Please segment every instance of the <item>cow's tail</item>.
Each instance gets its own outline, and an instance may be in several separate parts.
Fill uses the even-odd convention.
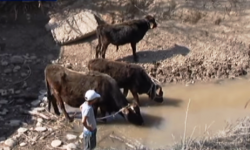
[[[102,26],[98,26],[96,30],[96,34],[98,39],[98,43],[96,47],[96,58],[98,58],[101,53],[102,47],[102,38],[101,33],[102,35],[101,31],[102,33]]]
[[[45,82],[47,90],[47,94],[48,106],[48,111],[50,112],[52,101],[51,97],[52,99],[52,96],[51,91],[48,80],[47,79],[46,74],[45,77]]]

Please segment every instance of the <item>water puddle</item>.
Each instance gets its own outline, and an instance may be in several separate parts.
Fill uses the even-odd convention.
[[[187,120],[187,129],[186,136],[199,137],[205,135],[206,130],[206,134],[213,134],[223,129],[226,125],[226,121],[232,122],[249,114],[250,110],[250,106],[246,109],[243,108],[250,97],[250,87],[249,80],[241,79],[242,80],[229,81],[219,84],[212,83],[208,84],[196,84],[191,86],[179,85],[168,85],[164,86],[164,92],[165,100],[163,104],[158,104],[149,100],[145,95],[141,95],[140,97],[142,104],[141,111],[145,121],[145,125],[140,127],[129,124],[124,119],[119,116],[109,119],[107,124],[101,123],[98,122],[98,146],[103,147],[108,147],[121,148],[121,143],[115,142],[109,139],[108,135],[113,132],[117,133],[138,141],[148,147],[153,149],[158,148],[163,148],[170,144],[180,141],[184,131],[184,125],[187,106],[189,99],[191,100]],[[76,125],[75,127],[75,131],[82,132],[82,126]],[[130,94],[128,99],[132,99],[131,94]]]

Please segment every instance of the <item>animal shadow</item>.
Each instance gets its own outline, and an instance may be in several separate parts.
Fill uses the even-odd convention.
[[[175,44],[174,47],[170,48],[166,50],[162,50],[152,51],[148,50],[144,51],[138,51],[137,54],[139,58],[139,61],[137,62],[144,63],[154,63],[158,61],[165,60],[165,59],[173,57],[175,55],[180,54],[184,56],[186,56],[190,51],[187,47],[183,46],[182,46]],[[133,62],[133,55],[130,55],[125,57],[117,59],[116,60],[116,61],[120,61]]]
[[[148,113],[142,113],[142,116],[144,120],[144,124],[141,126],[147,128],[152,128],[152,127],[160,129],[161,125],[165,122],[166,122],[166,120],[160,116],[156,116]]]

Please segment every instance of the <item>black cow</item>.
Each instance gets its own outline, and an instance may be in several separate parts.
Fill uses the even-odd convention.
[[[148,14],[145,18],[141,19],[133,20],[119,24],[112,24],[114,25],[108,24],[103,24],[98,26],[96,30],[96,34],[98,38],[98,43],[96,47],[96,58],[98,58],[99,54],[104,60],[105,58],[106,51],[108,47],[110,43],[114,45],[116,45],[118,51],[118,46],[130,43],[133,53],[134,61],[136,62],[138,61],[138,57],[136,54],[136,45],[139,41],[143,39],[144,36],[149,29],[153,29],[157,27],[157,23],[155,22],[155,18],[149,15]]]
[[[125,97],[121,92],[115,80],[111,77],[109,75],[94,71],[85,74],[71,70],[55,64],[51,64],[46,66],[45,71],[45,78],[47,90],[47,95],[49,104],[48,108],[50,112],[51,103],[53,105],[55,112],[58,116],[60,114],[56,105],[59,104],[66,118],[71,122],[74,120],[69,116],[65,109],[64,102],[72,107],[79,107],[85,100],[84,96],[86,91],[90,89],[93,89],[101,95],[101,99],[93,106],[95,115],[96,117],[98,107],[100,107],[103,118],[105,116],[106,112],[110,113],[120,111],[120,115],[124,117],[130,122],[137,125],[141,125],[143,123],[143,119],[140,113],[140,110],[138,105],[134,103],[129,103]],[[51,90],[53,91],[53,95],[51,94]]]
[[[133,96],[139,105],[139,98],[137,93],[141,94],[146,93],[153,100],[160,103],[163,102],[163,94],[162,87],[151,79],[146,72],[141,66],[134,64],[127,63],[98,58],[99,59],[93,59],[88,62],[88,69],[91,70],[97,71],[108,74],[109,75],[116,80],[117,83],[120,88],[124,88],[124,95],[127,96],[128,92],[128,90],[130,90]]]

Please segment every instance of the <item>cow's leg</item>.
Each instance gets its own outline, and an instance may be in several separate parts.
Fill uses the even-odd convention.
[[[100,107],[101,115],[101,117],[105,117],[106,115],[106,109],[104,107]],[[102,119],[102,121],[106,123],[107,121],[106,117],[105,119]]]
[[[96,51],[95,58],[98,58],[100,51],[101,45],[98,43],[96,47]]]
[[[109,43],[106,43],[102,45],[101,54],[103,59],[105,59],[105,56]]]
[[[55,95],[52,95],[50,96],[52,105],[54,110],[54,113],[59,116],[60,114],[57,104],[57,102],[54,96]]]
[[[138,57],[136,53],[136,43],[131,43],[132,50],[133,52],[133,56],[134,62],[138,62]]]
[[[58,93],[53,94],[55,95],[55,97],[59,104],[61,109],[63,112],[65,116],[69,121],[69,122],[73,122],[74,118],[69,117],[68,113],[66,111],[63,101],[59,95],[58,94]]]
[[[126,98],[128,94],[128,89],[127,88],[123,88],[123,94]]]
[[[132,89],[133,90],[130,90],[132,94],[138,105],[140,105],[138,93],[137,95],[137,91]]]
[[[116,52],[118,52],[119,47],[120,46],[116,45]]]

